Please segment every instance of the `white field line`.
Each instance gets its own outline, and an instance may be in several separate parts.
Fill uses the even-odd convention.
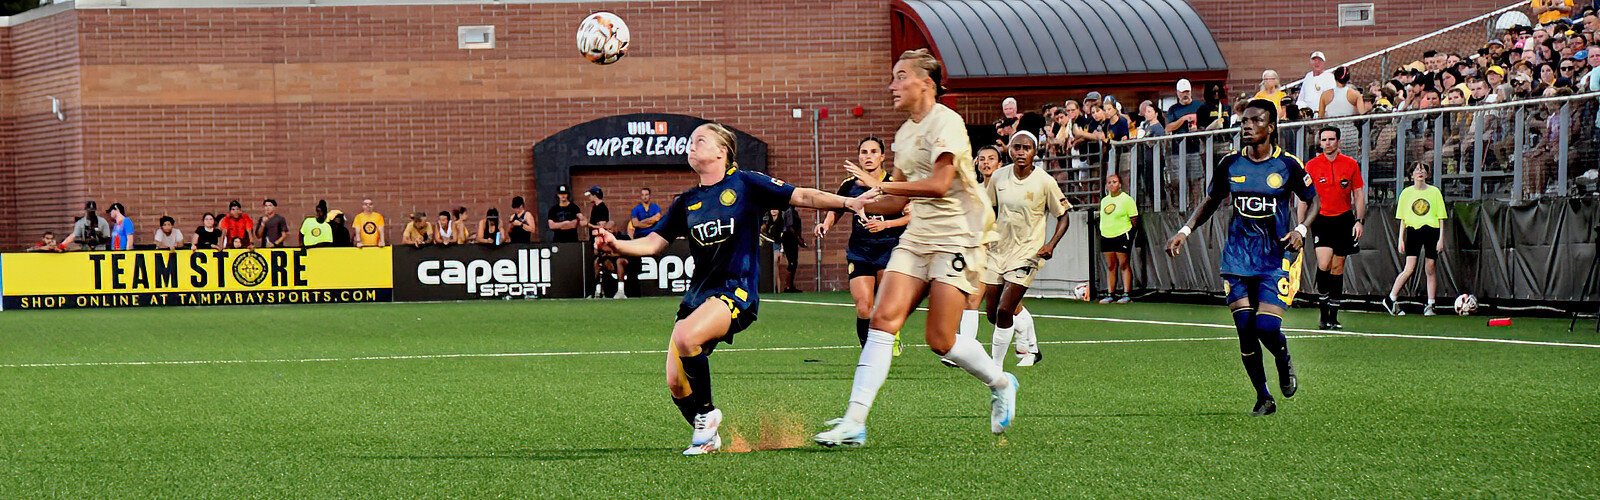
[[[1330,331],[1292,328],[1282,328],[1286,332],[1295,332],[1331,336],[1345,336],[1379,338],[1393,338],[1423,340],[1436,340],[1540,346],[1600,349],[1600,344],[1573,343],[1466,337],[1356,332],[1350,331]],[[1113,318],[1034,314],[1034,318],[1041,318],[1137,324],[1223,329],[1234,330],[1233,325]],[[766,302],[842,307],[854,307],[853,304],[777,299],[766,299]],[[917,309],[926,312],[926,307]]]

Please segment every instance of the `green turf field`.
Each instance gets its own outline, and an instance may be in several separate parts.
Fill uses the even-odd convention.
[[[690,432],[667,397],[661,372],[675,299],[187,308],[0,313],[0,497],[98,497],[733,496],[1283,497],[1476,496],[1563,497],[1600,495],[1600,348],[1347,335],[1292,339],[1303,390],[1271,417],[1248,417],[1252,401],[1231,328],[1038,318],[1046,359],[1037,367],[1016,369],[1022,383],[1016,425],[1002,444],[988,432],[988,391],[961,371],[941,366],[924,347],[909,348],[897,361],[872,415],[868,447],[823,451],[805,439],[844,409],[857,352],[850,308],[767,301],[757,324],[712,358],[717,401],[725,413],[724,440],[756,451],[681,458]],[[1479,318],[1345,314],[1348,331],[1600,344],[1600,335],[1565,332],[1566,320],[1518,319],[1514,328],[1487,328]],[[1224,308],[1158,304],[1105,305],[1035,299],[1034,314],[1226,325]],[[1287,326],[1305,328],[1315,321],[1315,310],[1298,309]],[[842,293],[780,297],[842,304]],[[921,315],[907,339],[920,346]]]

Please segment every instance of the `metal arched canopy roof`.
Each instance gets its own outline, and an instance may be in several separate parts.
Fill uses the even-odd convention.
[[[907,13],[945,64],[948,78],[1035,77],[1108,75],[1134,73],[1189,73],[1227,71],[1227,64],[1216,41],[1196,11],[1183,0],[895,0],[892,8]]]

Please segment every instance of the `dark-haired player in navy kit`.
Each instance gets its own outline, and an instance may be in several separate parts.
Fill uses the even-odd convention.
[[[1275,357],[1283,397],[1293,397],[1299,385],[1281,326],[1283,316],[1297,291],[1301,272],[1301,251],[1308,226],[1317,216],[1319,205],[1313,185],[1300,160],[1276,146],[1277,105],[1267,100],[1252,100],[1241,115],[1241,150],[1221,158],[1214,170],[1206,198],[1182,228],[1167,243],[1167,253],[1177,256],[1191,231],[1207,221],[1226,199],[1232,198],[1234,210],[1221,258],[1221,271],[1226,294],[1240,340],[1242,360],[1258,398],[1251,413],[1259,417],[1276,411],[1276,403],[1267,387],[1261,345]],[[1308,205],[1306,219],[1291,225],[1296,216],[1292,198],[1297,196]]]
[[[671,335],[666,370],[667,386],[683,417],[694,427],[691,444],[683,455],[698,455],[719,451],[722,442],[717,432],[723,415],[713,404],[708,356],[718,342],[732,342],[734,336],[755,321],[759,304],[757,289],[760,273],[759,224],[761,216],[770,209],[794,206],[824,210],[847,209],[858,213],[877,196],[872,192],[853,199],[812,189],[795,187],[763,174],[737,169],[735,137],[731,130],[714,122],[696,128],[690,138],[688,160],[701,182],[683,193],[669,206],[653,234],[638,239],[619,241],[609,230],[594,229],[594,245],[599,252],[627,256],[660,255],[672,239],[687,238],[696,264],[688,291],[683,297]]]
[[[856,307],[856,328],[859,342],[864,345],[867,339],[869,323],[878,285],[892,253],[909,221],[909,215],[899,212],[884,213],[870,212],[863,216],[854,216],[846,252],[849,288]],[[861,140],[858,146],[859,167],[880,181],[887,180],[888,169],[882,168],[885,146],[883,141],[875,137],[868,137]],[[866,193],[871,189],[853,176],[841,182],[836,194],[846,197],[855,197]],[[825,236],[839,218],[848,216],[843,209],[828,212],[813,232],[819,238]],[[900,355],[901,348],[897,331],[894,356]]]

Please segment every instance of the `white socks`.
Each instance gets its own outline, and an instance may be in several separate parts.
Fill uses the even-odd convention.
[[[978,331],[980,316],[979,310],[964,310],[961,318],[957,335],[959,337],[965,337],[975,339]]]
[[[1038,351],[1036,332],[1033,318],[1027,309],[1024,306],[1014,318],[1013,327],[1017,335],[1016,340],[1017,350],[1024,352],[1033,353]]]
[[[1000,389],[1009,384],[1009,380],[1003,376],[1003,372],[982,348],[980,343],[974,338],[958,336],[954,345],[944,358],[950,360],[988,386],[993,389]]]
[[[850,399],[844,417],[858,423],[864,423],[870,410],[876,395],[886,379],[892,362],[894,338],[892,334],[875,329],[869,329],[867,340],[861,351],[853,381]]]
[[[1007,352],[1016,330],[1013,326],[1013,328],[1005,328],[995,327],[991,342],[991,355],[995,367],[1003,370],[1004,362]],[[1023,345],[1019,339],[1018,347],[1022,349]]]

